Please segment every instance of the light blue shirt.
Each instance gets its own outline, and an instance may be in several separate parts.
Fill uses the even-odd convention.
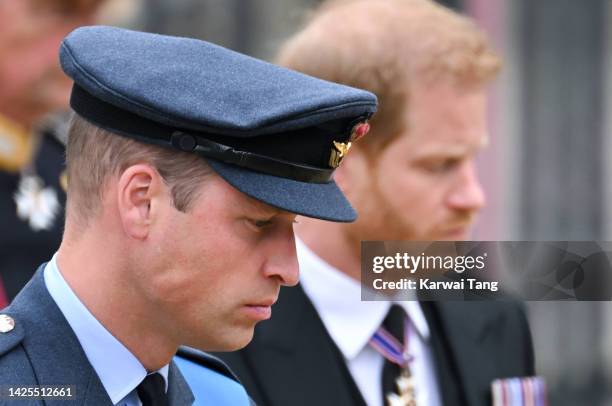
[[[135,356],[99,322],[79,299],[64,279],[57,265],[56,254],[46,266],[44,272],[44,279],[47,289],[77,337],[89,361],[99,377],[102,384],[114,405],[121,406],[141,406],[141,402],[136,392],[136,388],[148,374],[145,368]],[[163,377],[166,384],[166,392],[168,387],[168,364],[158,371]]]

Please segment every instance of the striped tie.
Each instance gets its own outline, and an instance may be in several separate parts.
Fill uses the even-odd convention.
[[[412,360],[407,351],[408,347],[409,328],[411,324],[403,308],[394,304],[390,309],[382,325],[370,339],[370,345],[385,358],[383,366],[382,381],[383,404],[391,406],[416,406],[416,402],[409,364]]]

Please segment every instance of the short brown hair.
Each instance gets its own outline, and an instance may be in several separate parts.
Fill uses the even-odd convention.
[[[470,19],[429,0],[331,0],[323,3],[313,14],[307,26],[284,44],[277,58],[279,64],[320,78],[368,90],[376,94],[379,100],[379,107],[371,122],[371,134],[356,145],[375,151],[381,150],[397,135],[405,131],[404,124],[405,110],[410,107],[408,90],[415,82],[449,80],[456,85],[483,86],[495,77],[501,66],[501,61],[491,49],[486,38]]]
[[[68,194],[67,215],[75,215],[77,220],[84,224],[97,213],[104,190],[104,186],[110,177],[121,173],[130,166],[139,163],[147,163],[155,167],[165,182],[170,187],[174,205],[178,210],[187,211],[198,196],[202,183],[212,171],[204,159],[194,154],[184,152],[142,143],[110,132],[92,124],[74,113],[70,127],[66,152],[68,181]]]

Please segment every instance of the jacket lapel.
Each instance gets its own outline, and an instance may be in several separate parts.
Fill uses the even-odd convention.
[[[39,385],[70,385],[74,387],[76,399],[73,405],[111,405],[110,399],[106,393],[98,377],[86,357],[75,335],[61,312],[46,289],[43,276],[44,264],[38,270],[33,278],[16,298],[6,312],[13,314],[18,322],[23,323],[26,334],[22,344],[28,356],[37,379]],[[66,400],[59,400],[47,399],[44,404],[51,406],[64,404]]]
[[[272,319],[261,323],[257,328],[254,344],[247,347],[244,351],[245,360],[252,369],[256,369],[262,394],[265,399],[265,404],[271,406],[292,405],[297,406],[354,405],[365,406],[365,402],[351,377],[342,355],[325,329],[315,310],[300,286],[287,289],[282,287],[278,306],[274,307],[275,313]],[[277,382],[284,382],[281,387]],[[325,399],[325,403],[321,403],[321,399]]]
[[[493,331],[501,331],[496,327],[504,321],[505,316],[498,308],[497,303],[461,302],[423,302],[421,304],[432,332],[432,343],[441,393],[445,405],[453,405],[463,404],[473,406],[482,406],[490,404],[490,394],[489,389],[491,376],[495,375],[496,364],[491,357],[497,352]]]
[[[189,387],[183,376],[174,362],[171,362],[169,366],[168,377],[168,381],[169,385],[168,389],[169,405],[172,406],[187,406],[192,405],[195,399],[192,392]]]

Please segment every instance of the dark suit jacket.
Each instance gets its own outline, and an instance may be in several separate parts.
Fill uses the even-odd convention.
[[[365,404],[348,370],[341,353],[329,336],[313,306],[300,286],[293,288],[283,288],[271,319],[257,325],[254,340],[240,352],[215,354],[228,363],[241,380],[256,403],[261,406],[348,406]],[[447,406],[483,406],[491,404],[490,383],[497,378],[534,375],[534,366],[531,338],[525,316],[520,306],[513,302],[423,302],[422,306],[432,334],[431,338],[438,380],[443,402]]]
[[[15,320],[15,328],[11,331],[0,335],[0,385],[75,385],[76,401],[61,400],[33,401],[27,404],[54,405],[70,404],[76,406],[97,406],[112,405],[111,401],[80,345],[76,336],[50,295],[45,286],[41,267],[11,305],[0,312],[10,316]],[[192,393],[173,361],[170,365],[168,378],[170,405],[175,406],[191,405],[194,399]],[[9,401],[0,398],[0,405]]]
[[[37,174],[43,180],[45,187],[51,187],[56,193],[59,201],[60,207],[50,229],[34,231],[27,222],[18,218],[16,211],[17,207],[13,196],[18,189],[20,178],[20,173],[7,172],[0,169],[0,222],[3,231],[0,235],[0,278],[6,292],[9,303],[32,277],[37,267],[53,255],[61,243],[64,221],[64,211],[66,195],[60,184],[60,176],[65,167],[65,150],[64,145],[49,133],[45,133],[40,140],[39,150],[34,163]]]

